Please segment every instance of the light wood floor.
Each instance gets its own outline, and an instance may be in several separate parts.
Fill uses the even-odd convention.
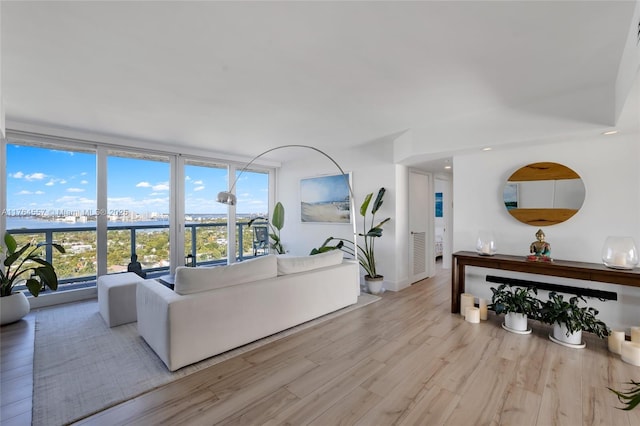
[[[341,424],[384,425],[396,424],[455,425],[502,424],[507,425],[595,425],[640,426],[640,408],[630,412],[617,411],[618,401],[606,386],[619,388],[630,379],[640,380],[640,368],[625,363],[607,350],[605,341],[586,335],[587,350],[567,349],[548,340],[549,327],[534,323],[532,335],[516,335],[501,329],[501,319],[491,314],[489,321],[474,325],[449,312],[450,271],[444,269],[435,277],[397,293],[384,293],[383,300],[214,366],[106,410],[79,423],[88,425],[225,424],[292,424],[334,425]],[[31,382],[25,380],[22,393],[31,393]],[[3,346],[2,370],[4,395],[5,351]],[[33,339],[33,331],[25,331],[25,340]]]

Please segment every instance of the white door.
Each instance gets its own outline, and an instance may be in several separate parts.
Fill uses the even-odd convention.
[[[432,222],[434,208],[431,175],[426,173],[415,171],[409,171],[409,227],[410,233],[409,240],[410,244],[409,251],[410,264],[409,274],[410,282],[413,283],[433,275],[435,264],[433,256],[433,236],[429,229],[433,227]]]

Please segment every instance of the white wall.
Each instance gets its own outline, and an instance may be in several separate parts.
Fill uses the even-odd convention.
[[[327,153],[337,161],[345,172],[352,172],[352,184],[355,195],[355,216],[358,232],[362,232],[364,227],[358,210],[366,194],[373,192],[375,196],[380,187],[386,187],[386,192],[381,210],[375,215],[377,221],[391,216],[391,220],[384,225],[383,236],[375,241],[377,268],[381,274],[385,276],[385,288],[395,290],[402,287],[407,279],[408,269],[407,247],[402,251],[396,240],[397,230],[407,228],[406,207],[401,207],[406,201],[406,195],[398,197],[397,184],[406,185],[407,169],[403,166],[397,166],[392,163],[392,144],[378,143],[360,149]],[[284,163],[278,173],[278,201],[282,202],[285,209],[285,223],[280,235],[286,251],[293,255],[307,255],[312,248],[320,246],[330,236],[353,239],[353,229],[351,224],[334,224],[302,223],[300,219],[300,198],[299,189],[300,179],[316,176],[340,173],[334,165],[320,154],[310,150],[301,159]],[[370,227],[371,214],[367,213],[367,226]],[[407,194],[404,188],[401,194]]]
[[[575,170],[583,179],[586,190],[586,198],[581,210],[567,222],[542,228],[551,247],[552,258],[601,263],[601,251],[606,237],[610,235],[632,236],[640,249],[640,148],[639,137],[636,133],[631,135],[599,136],[583,141],[497,150],[454,157],[454,251],[465,250],[473,251],[478,229],[493,229],[499,253],[525,256],[538,228],[520,223],[508,214],[502,202],[502,191],[507,178],[518,168],[530,163],[545,161],[561,163]],[[584,287],[605,289],[618,292],[618,301],[601,302],[590,298],[589,303],[601,311],[600,317],[612,328],[640,325],[640,288],[521,274],[509,274],[491,269],[492,274]],[[467,290],[478,296],[491,298],[491,284],[484,281],[487,270],[470,267]],[[545,301],[547,295],[544,291],[538,296]]]

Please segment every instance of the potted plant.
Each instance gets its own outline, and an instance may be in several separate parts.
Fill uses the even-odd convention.
[[[285,253],[280,237],[280,232],[284,225],[284,209],[283,205],[278,201],[274,207],[273,215],[270,222],[268,222],[271,232],[269,235],[272,241],[269,247],[279,254],[283,254]],[[247,223],[250,228],[256,220],[268,220],[268,218],[260,217],[254,217]]]
[[[0,270],[0,324],[4,325],[19,320],[29,312],[31,306],[23,292],[13,292],[15,286],[24,283],[29,291],[34,297],[38,296],[43,286],[56,290],[58,286],[58,280],[53,266],[39,255],[40,248],[47,244],[41,243],[34,246],[29,242],[18,250],[15,238],[7,232],[4,236],[3,260],[3,266]],[[50,244],[61,253],[65,252],[64,248],[57,244]]]
[[[369,228],[367,225],[367,211],[373,197],[373,193],[367,194],[361,206],[359,211],[362,218],[364,230],[369,229],[364,233],[357,234],[363,238],[363,243],[357,245],[357,252],[358,262],[365,272],[365,282],[369,291],[374,294],[378,294],[382,291],[383,275],[379,274],[376,268],[375,249],[375,240],[382,236],[383,231],[382,226],[391,219],[389,217],[378,223],[375,222],[375,217],[383,203],[383,198],[386,190],[383,186],[379,191],[371,206],[371,217]],[[314,248],[310,254],[315,254],[325,252],[329,250],[339,249],[352,256],[354,255],[354,242],[347,239],[332,237],[328,237],[319,248]],[[329,245],[333,241],[337,241],[336,245]]]
[[[584,347],[582,340],[582,331],[591,332],[601,338],[608,336],[609,332],[607,325],[596,317],[599,312],[594,307],[580,306],[578,304],[580,300],[586,303],[586,300],[581,296],[573,296],[567,301],[564,300],[563,296],[554,292],[550,292],[548,301],[543,304],[540,314],[541,321],[554,326],[553,335],[550,335],[550,339],[555,342],[571,347]]]
[[[505,321],[502,327],[509,331],[521,334],[532,332],[528,327],[528,318],[538,319],[541,302],[533,295],[537,295],[537,289],[532,287],[525,287],[511,286],[507,284],[501,284],[497,289],[492,287],[492,302],[489,308],[493,310],[498,314],[505,314]]]

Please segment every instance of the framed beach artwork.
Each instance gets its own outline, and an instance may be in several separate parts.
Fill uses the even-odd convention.
[[[350,198],[349,186],[347,184],[347,179],[351,185],[351,173],[345,173],[345,175],[339,174],[305,178],[301,179],[300,184],[301,210],[301,222],[306,223],[351,223]]]

